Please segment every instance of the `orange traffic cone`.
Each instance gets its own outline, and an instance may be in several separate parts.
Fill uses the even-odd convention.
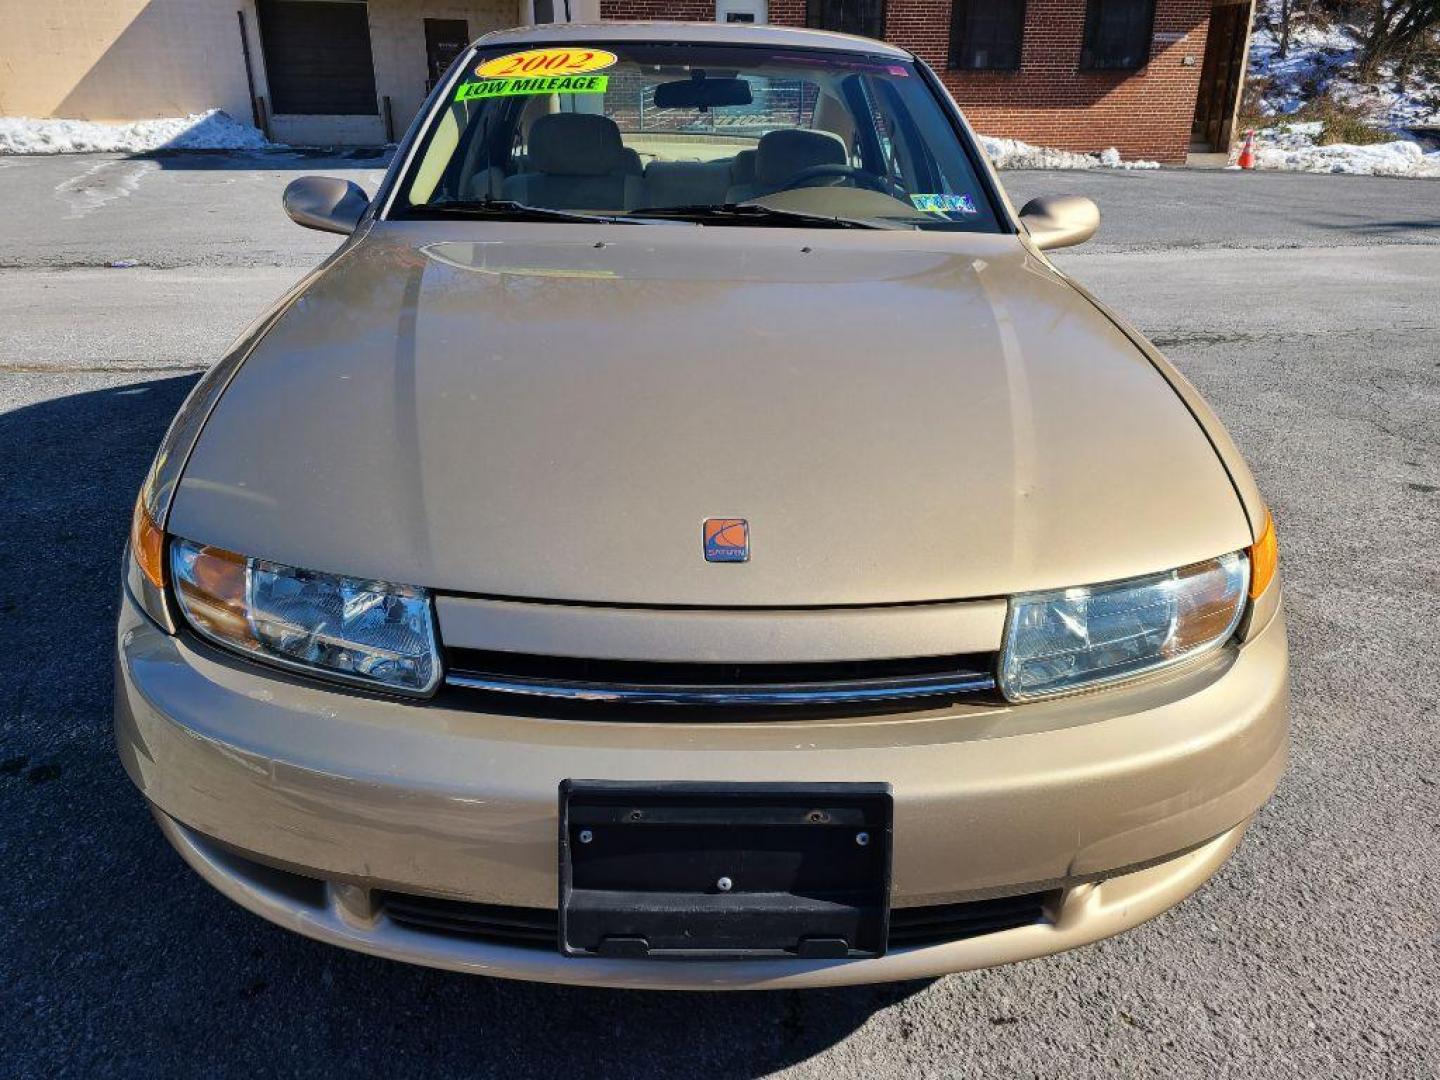
[[[1244,141],[1236,163],[1240,169],[1253,170],[1256,166],[1256,157],[1254,151],[1254,129],[1246,130]]]

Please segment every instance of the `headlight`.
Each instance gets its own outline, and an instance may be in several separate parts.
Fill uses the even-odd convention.
[[[441,672],[429,592],[423,589],[301,570],[173,538],[170,561],[175,594],[187,619],[200,634],[221,644],[286,667],[304,669],[352,683],[423,695],[435,689]]]
[[[1020,701],[1093,686],[1155,670],[1220,646],[1234,634],[1246,600],[1250,562],[1239,552],[1172,571],[1112,584],[1014,596],[1010,601],[998,683],[1007,700]]]

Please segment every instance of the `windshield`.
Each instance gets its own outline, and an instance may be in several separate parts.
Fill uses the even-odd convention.
[[[433,217],[469,213],[560,221],[675,218],[709,224],[764,224],[1000,231],[995,209],[958,129],[913,63],[849,52],[679,43],[616,42],[603,45],[477,50],[465,61],[465,74],[433,112],[392,206],[393,217]]]

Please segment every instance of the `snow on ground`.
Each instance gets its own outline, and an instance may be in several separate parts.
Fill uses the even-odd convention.
[[[139,153],[164,149],[213,150],[260,150],[274,147],[255,128],[239,123],[220,110],[185,117],[116,124],[68,120],[38,120],[0,117],[0,155],[102,152]],[[1317,146],[1320,123],[1286,123],[1257,133],[1257,155],[1260,168],[1405,176],[1440,176],[1440,151],[1425,153],[1414,142],[1398,141],[1369,146]],[[998,169],[1152,169],[1160,167],[1155,161],[1124,160],[1114,147],[1096,154],[1033,146],[1020,140],[980,135],[980,141]]]
[[[1399,131],[1419,127],[1440,126],[1440,79],[1418,67],[1407,74],[1402,86],[1393,63],[1380,64],[1376,83],[1359,82],[1353,77],[1365,41],[1361,26],[1338,22],[1326,24],[1297,10],[1293,16],[1287,57],[1278,57],[1281,0],[1260,0],[1259,15],[1250,43],[1250,77],[1271,79],[1271,85],[1262,97],[1261,110],[1267,116],[1285,116],[1297,112],[1318,95],[1327,95],[1341,104],[1359,109],[1375,125]]]
[[[1314,121],[1284,123],[1256,131],[1255,146],[1258,168],[1324,173],[1416,177],[1440,177],[1440,151],[1425,152],[1415,141],[1402,139],[1370,145],[1340,144],[1318,145],[1322,122]]]
[[[1160,167],[1158,162],[1142,160],[1123,160],[1118,150],[1112,147],[1096,154],[1033,146],[1019,140],[978,135],[980,142],[997,169],[1082,169],[1107,168],[1132,169],[1156,169]]]
[[[1440,177],[1440,150],[1427,151],[1410,131],[1440,126],[1440,80],[1418,67],[1401,81],[1393,64],[1382,64],[1373,83],[1357,81],[1356,70],[1364,42],[1363,27],[1354,24],[1324,22],[1318,12],[1312,16],[1297,10],[1292,17],[1288,56],[1279,57],[1280,0],[1260,0],[1259,17],[1251,40],[1250,78],[1270,80],[1260,99],[1261,114],[1283,120],[1323,97],[1359,112],[1370,125],[1395,132],[1395,140],[1368,145],[1342,144],[1320,145],[1321,122],[1283,122],[1256,131],[1257,167],[1312,172],[1422,177]]]
[[[162,149],[255,150],[274,148],[257,129],[237,122],[220,109],[186,117],[117,124],[70,120],[42,120],[0,117],[0,154],[52,154],[98,152],[140,153]],[[1154,161],[1124,161],[1114,147],[1097,154],[1038,147],[1014,139],[980,136],[983,145],[998,168],[1092,169],[1096,168],[1153,169],[1160,166]]]
[[[0,117],[0,154],[53,154],[99,152],[138,153],[165,149],[190,150],[257,150],[274,147],[256,128],[238,122],[220,109],[185,117],[145,120],[126,123],[107,123],[73,120]]]

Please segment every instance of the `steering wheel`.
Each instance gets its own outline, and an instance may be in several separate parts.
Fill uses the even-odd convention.
[[[889,176],[881,177],[867,170],[846,164],[820,164],[803,169],[782,183],[776,190],[783,191],[812,186],[836,186],[847,181],[854,186],[874,191],[907,201],[909,193]],[[815,181],[833,181],[829,185]]]

